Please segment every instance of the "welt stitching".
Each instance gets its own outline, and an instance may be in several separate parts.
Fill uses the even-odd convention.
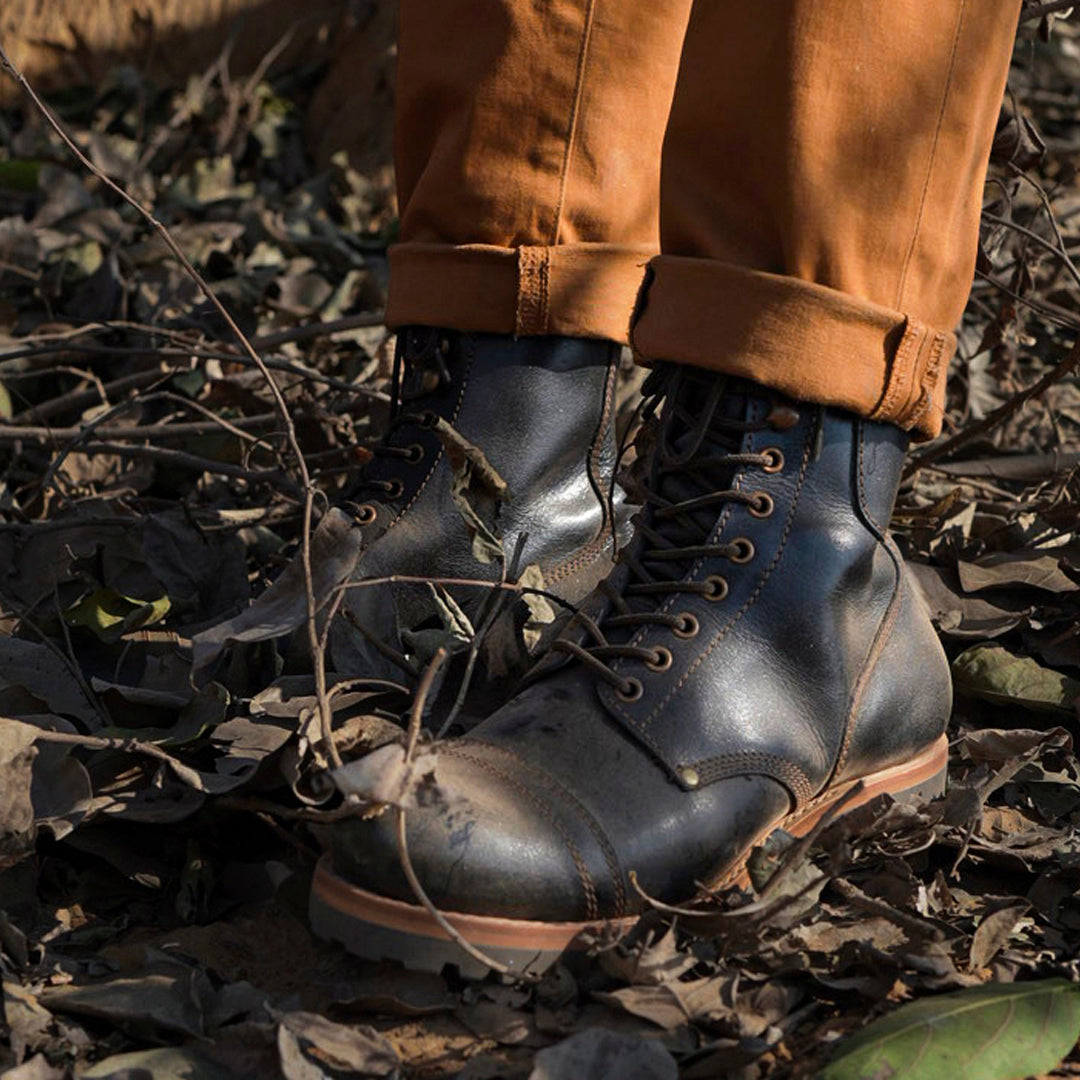
[[[573,102],[568,120],[567,137],[555,211],[554,230],[551,243],[557,246],[560,237],[563,211],[573,149],[575,143],[584,85],[585,72],[595,13],[595,0],[588,0],[577,67]]]
[[[729,631],[753,605],[763,589],[767,581],[779,564],[786,549],[786,544],[793,525],[810,458],[813,436],[811,432],[806,441],[799,476],[789,513],[777,552],[758,584],[739,610],[717,633],[709,644],[698,656],[678,681],[648,715],[639,722],[634,720],[622,707],[612,703],[612,708],[622,716],[634,728],[640,731],[654,720],[658,714],[679,691]]]
[[[957,20],[945,83],[938,115],[923,187],[911,241],[902,269],[897,292],[896,308],[902,309],[908,274],[921,229],[938,150],[942,128],[955,72],[960,40],[967,9],[967,0],[960,0]]]
[[[594,919],[600,917],[595,884],[584,858],[548,804],[506,770],[481,757],[469,754],[456,748],[446,747],[442,751],[450,756],[464,760],[509,784],[516,791],[530,801],[556,832],[564,844],[577,870],[586,899],[587,918]]]
[[[480,762],[485,759],[466,754],[462,749],[479,746],[488,751],[501,754],[526,771],[572,807],[577,812],[592,834],[605,859],[615,887],[617,908],[620,914],[625,908],[626,899],[621,868],[616,852],[603,829],[579,799],[555,778],[545,771],[535,767],[515,752],[493,744],[464,739],[445,747],[444,752],[466,760]]]

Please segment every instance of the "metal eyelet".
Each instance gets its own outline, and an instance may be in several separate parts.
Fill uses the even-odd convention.
[[[767,473],[777,473],[783,470],[785,463],[785,458],[783,453],[778,447],[769,447],[762,450],[762,455],[770,458],[770,463],[761,467]]]
[[[732,541],[732,546],[739,549],[737,553],[727,555],[730,561],[737,564],[742,564],[747,563],[753,559],[756,553],[756,549],[753,543],[747,538],[743,537],[739,537]]]
[[[672,632],[678,637],[684,639],[689,639],[694,637],[700,632],[700,624],[697,618],[692,614],[688,612],[684,612],[678,616],[679,621],[679,625],[672,627]]]
[[[626,680],[625,688],[617,688],[614,692],[616,697],[625,702],[634,702],[638,700],[643,696],[644,690],[642,682],[638,678],[631,677]]]
[[[747,505],[748,512],[754,517],[759,519],[768,518],[773,512],[775,508],[775,504],[773,498],[767,493],[763,491],[759,491],[754,493],[752,497],[753,501]]]
[[[425,410],[419,417],[419,423],[422,428],[429,429],[436,429],[440,418],[437,413],[431,410]]]
[[[722,601],[728,595],[729,587],[727,580],[722,575],[710,575],[703,580],[706,587],[702,594],[707,601],[714,602]]]
[[[354,516],[357,524],[362,526],[371,524],[377,519],[377,511],[375,507],[370,504],[361,504],[356,509]]]
[[[406,456],[405,460],[409,463],[415,465],[420,463],[424,460],[425,452],[424,447],[418,443],[414,443],[406,447]]]
[[[399,479],[396,478],[387,482],[385,489],[387,496],[390,500],[395,500],[400,498],[404,492],[404,483]]]
[[[654,655],[655,659],[651,661],[646,660],[645,665],[650,671],[657,672],[662,672],[670,669],[673,663],[673,654],[666,648],[661,646],[654,649]]]

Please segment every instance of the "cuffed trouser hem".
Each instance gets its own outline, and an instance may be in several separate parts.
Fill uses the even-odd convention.
[[[556,335],[607,339],[627,344],[630,318],[647,263],[656,250],[599,244],[575,244],[510,248],[487,245],[449,245],[430,243],[403,243],[390,248],[390,291],[387,314],[388,326],[418,325],[439,326],[461,331],[513,334],[517,336]]]
[[[947,367],[957,341],[952,333],[935,330],[910,316],[818,284],[704,259],[662,255],[651,261],[634,318],[630,339],[636,355],[643,362],[662,360],[686,363],[750,379],[779,390],[794,399],[847,409],[868,419],[890,422],[924,439],[936,436],[942,428]]]

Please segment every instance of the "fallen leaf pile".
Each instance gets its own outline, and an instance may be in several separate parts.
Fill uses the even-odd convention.
[[[1074,745],[1080,723],[1080,276],[1080,24],[1043,15],[1022,36],[995,145],[976,281],[949,384],[946,434],[913,452],[893,524],[952,662],[956,692],[948,794],[920,811],[881,798],[798,842],[778,832],[751,857],[752,886],[685,913],[650,909],[627,940],[567,959],[536,983],[469,982],[362,963],[311,938],[304,919],[310,877],[334,820],[348,809],[329,778],[320,698],[302,628],[308,613],[298,564],[304,491],[266,381],[149,224],[79,165],[32,107],[0,113],[0,1076],[10,1080],[396,1077],[537,1080],[973,1077],[1080,1074],[1080,766]],[[338,504],[386,419],[393,344],[382,327],[387,248],[397,228],[392,193],[338,159],[327,173],[312,172],[299,137],[312,72],[290,71],[234,80],[224,59],[180,90],[156,88],[127,68],[95,92],[52,102],[82,152],[156,214],[267,360],[317,488],[313,586],[324,603],[356,563],[356,531]],[[416,675],[440,648],[465,657],[479,634],[451,587],[429,584],[430,622],[397,628],[405,660],[371,677],[331,666],[326,678],[335,752],[385,787],[387,800],[408,803],[415,766],[401,751]],[[471,525],[477,559],[509,561],[496,532],[500,477],[450,428],[455,504]],[[497,648],[526,657],[555,613],[534,597]]]

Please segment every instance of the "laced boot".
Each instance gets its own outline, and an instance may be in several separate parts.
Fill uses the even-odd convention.
[[[943,791],[951,691],[946,659],[899,553],[886,533],[908,439],[900,430],[830,409],[787,401],[759,386],[682,367],[657,369],[648,379],[649,411],[666,395],[651,454],[651,471],[634,540],[518,694],[464,738],[424,746],[425,796],[404,811],[406,847],[419,882],[458,931],[487,955],[517,970],[541,970],[570,944],[629,926],[640,909],[640,894],[680,905],[744,879],[747,854],[777,827],[799,836],[838,803],[846,811],[881,793],[923,800]],[[316,930],[358,953],[434,970],[449,962],[474,975],[484,966],[461,951],[418,903],[399,862],[396,809],[374,818],[339,822],[313,887],[312,914]]]
[[[620,348],[611,342],[561,337],[515,338],[414,327],[400,332],[395,359],[390,427],[343,501],[365,535],[355,578],[414,577],[497,581],[515,559],[517,571],[538,566],[546,590],[569,600],[579,601],[611,568],[615,534],[629,525],[622,495],[612,486],[615,457],[614,390]],[[336,622],[330,643],[336,671],[401,679],[424,666],[416,654],[425,630],[438,632],[440,616],[430,586],[394,584],[349,589],[345,604],[347,618]],[[491,512],[482,523],[501,542],[502,554],[476,550],[475,529],[454,496],[455,473],[446,437],[454,448],[475,446],[506,485],[504,498],[479,498]],[[451,588],[453,601],[469,619],[491,593],[488,588]]]

